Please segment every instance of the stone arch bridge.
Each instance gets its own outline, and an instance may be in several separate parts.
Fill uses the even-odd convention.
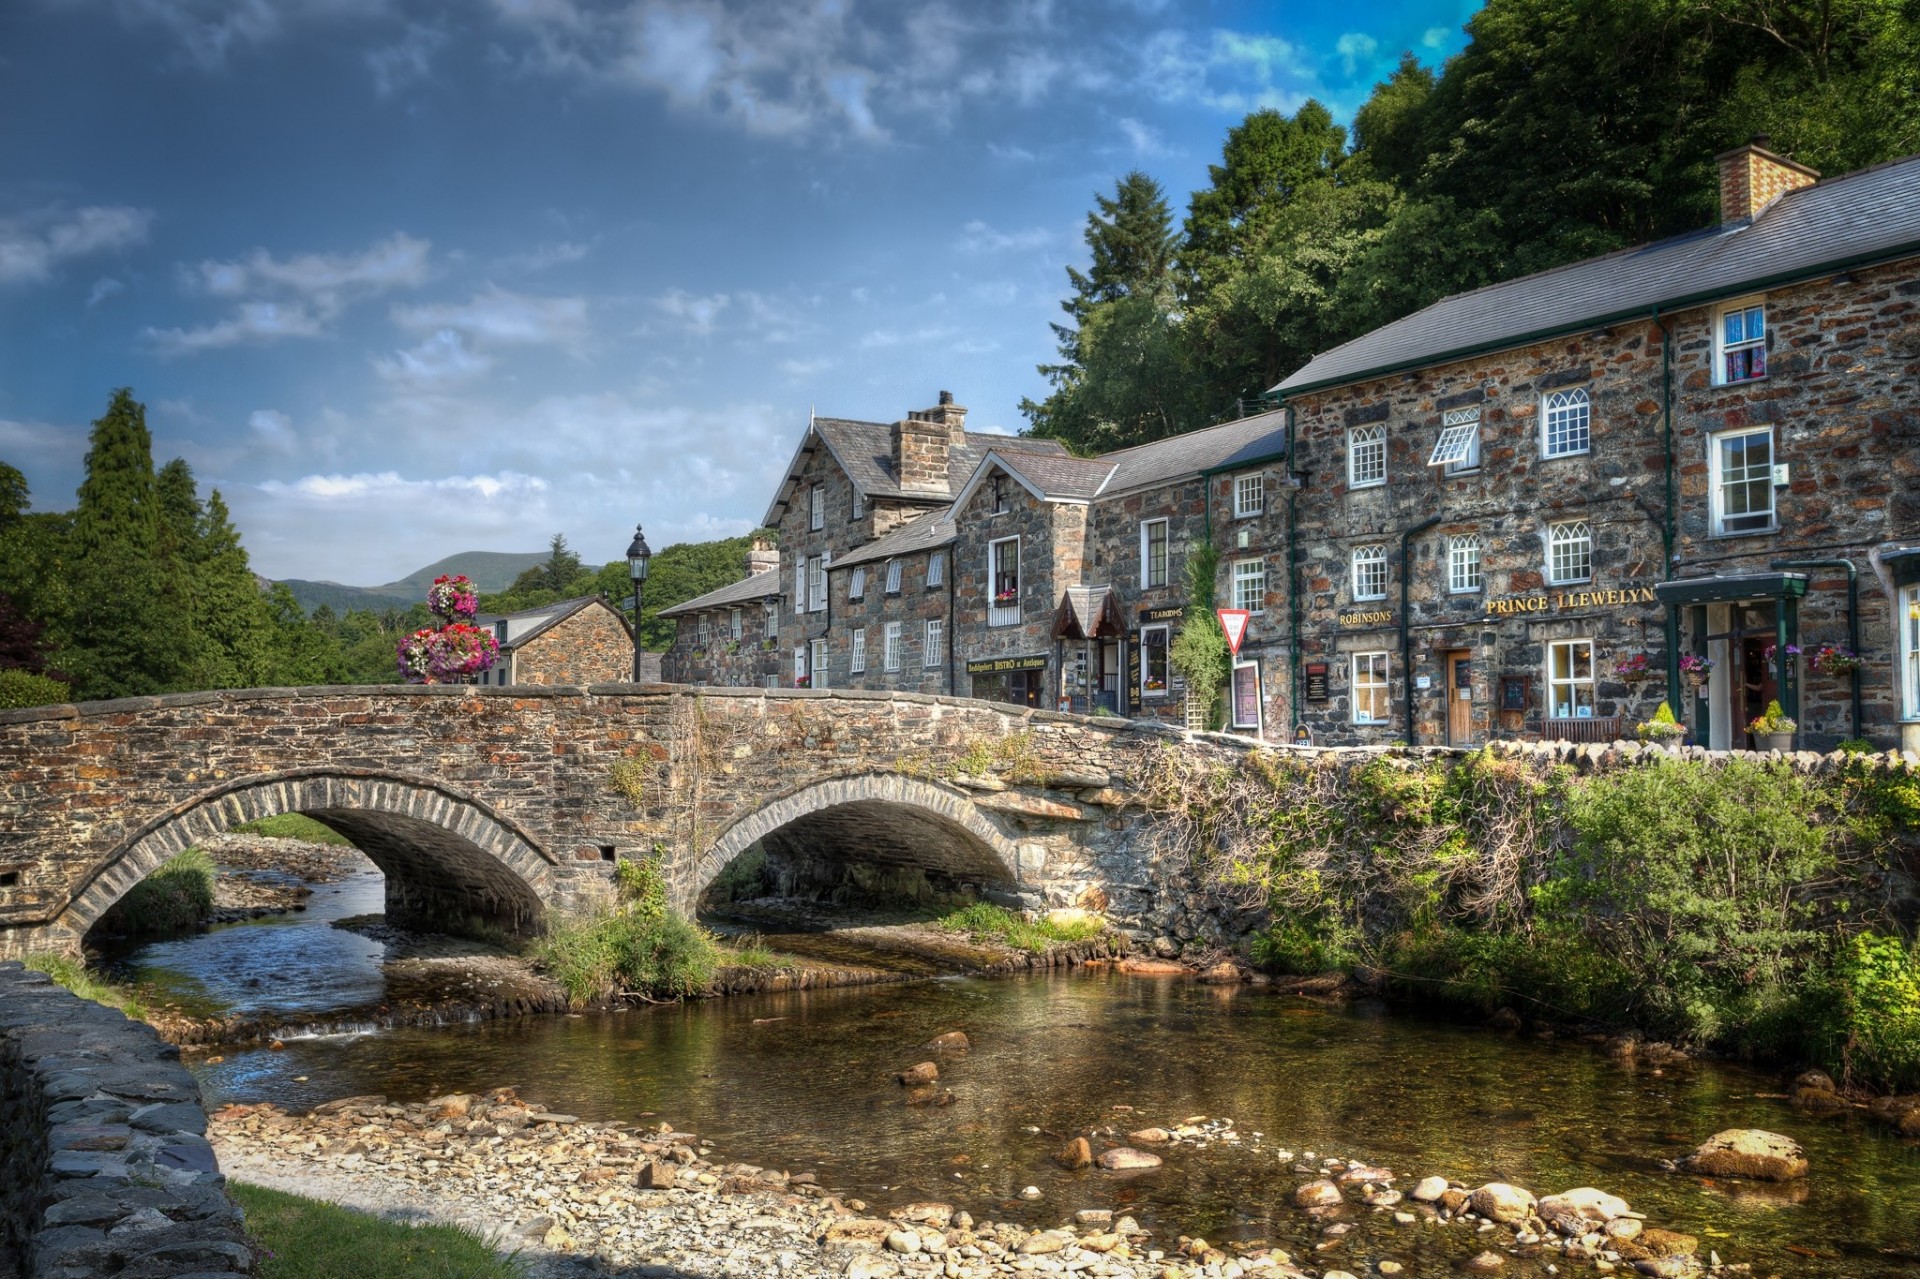
[[[1180,737],[1149,725],[912,694],[612,686],[582,688],[381,686],[224,691],[0,712],[0,956],[74,944],[134,884],[195,840],[264,815],[300,811],[347,836],[386,873],[389,917],[455,931],[464,923],[533,931],[547,907],[573,907],[625,857],[660,855],[676,906],[690,911],[729,863],[756,847],[783,883],[921,892],[966,889],[1022,905],[1096,905],[1120,921],[1161,928],[1186,908],[1181,871],[1156,857],[1136,788],[1155,751]],[[1186,749],[1236,750],[1188,741]]]

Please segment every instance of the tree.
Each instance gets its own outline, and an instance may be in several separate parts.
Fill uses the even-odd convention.
[[[1228,132],[1220,164],[1209,166],[1210,186],[1192,194],[1179,257],[1188,297],[1204,295],[1244,268],[1249,254],[1265,242],[1271,223],[1281,210],[1313,186],[1331,182],[1346,157],[1346,132],[1319,101],[1310,99],[1290,118],[1271,108],[1255,111]]]
[[[745,557],[755,537],[772,538],[771,530],[761,530],[745,536],[702,543],[675,543],[653,555],[643,600],[645,614],[641,629],[643,647],[651,651],[663,651],[670,647],[677,632],[672,619],[660,620],[656,615],[660,609],[697,597],[744,577]],[[617,580],[626,585],[627,565],[619,560],[603,568],[601,581]],[[615,599],[632,599],[629,583]]]
[[[72,527],[72,610],[58,663],[75,675],[75,694],[86,699],[159,693],[177,686],[189,661],[182,619],[170,615],[162,562],[156,553],[160,529],[159,508],[144,409],[125,388],[115,391],[106,413],[94,423]]]
[[[267,602],[219,489],[211,491],[198,526],[194,575],[197,631],[217,666],[196,682],[196,687],[243,687],[268,682],[272,673],[273,654],[272,621]]]

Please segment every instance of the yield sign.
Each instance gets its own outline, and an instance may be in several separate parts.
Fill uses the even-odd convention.
[[[1217,609],[1217,615],[1226,637],[1232,654],[1236,656],[1246,633],[1250,620],[1251,614],[1249,610],[1237,609]]]

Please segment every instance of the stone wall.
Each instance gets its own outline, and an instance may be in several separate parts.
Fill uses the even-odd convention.
[[[1044,501],[1010,477],[999,477],[1005,510],[995,511],[993,481],[983,482],[955,513],[958,535],[952,549],[955,594],[951,629],[961,694],[976,696],[991,695],[966,674],[966,662],[996,658],[1046,658],[1040,677],[1040,706],[1052,707],[1062,685],[1054,630],[1056,609],[1067,586],[1082,583],[1088,506]],[[990,577],[989,548],[992,543],[1016,536],[1021,542],[1017,622],[997,625],[990,621],[994,590]]]
[[[633,671],[633,638],[623,619],[607,604],[596,601],[515,648],[511,676],[515,684],[552,685],[580,685],[629,681]]]
[[[229,1199],[205,1133],[207,1124],[196,1082],[180,1063],[178,1049],[161,1041],[151,1027],[67,992],[15,963],[0,963],[0,1276],[87,1279],[110,1274],[125,1279],[253,1273],[253,1256],[239,1208]]]
[[[952,692],[952,624],[948,607],[953,582],[952,546],[898,556],[902,583],[899,592],[886,591],[889,560],[876,560],[831,574],[834,617],[829,640],[829,687],[849,687],[934,694]],[[884,639],[887,622],[901,623],[900,669],[887,671],[884,661]],[[943,622],[942,652],[933,666],[926,663],[927,622]],[[864,671],[852,671],[853,634],[864,628]],[[936,553],[944,559],[945,580],[939,585],[928,585],[930,559]],[[862,567],[864,571],[863,593],[857,599],[851,595],[851,578]]]

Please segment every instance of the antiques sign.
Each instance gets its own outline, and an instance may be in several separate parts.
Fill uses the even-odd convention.
[[[1557,592],[1492,600],[1487,605],[1487,616],[1503,616],[1602,607],[1657,603],[1655,591],[1649,587],[1629,587],[1617,589]]]
[[[966,661],[966,672],[972,675],[1045,670],[1048,662],[1047,656],[1031,656],[976,659]]]

